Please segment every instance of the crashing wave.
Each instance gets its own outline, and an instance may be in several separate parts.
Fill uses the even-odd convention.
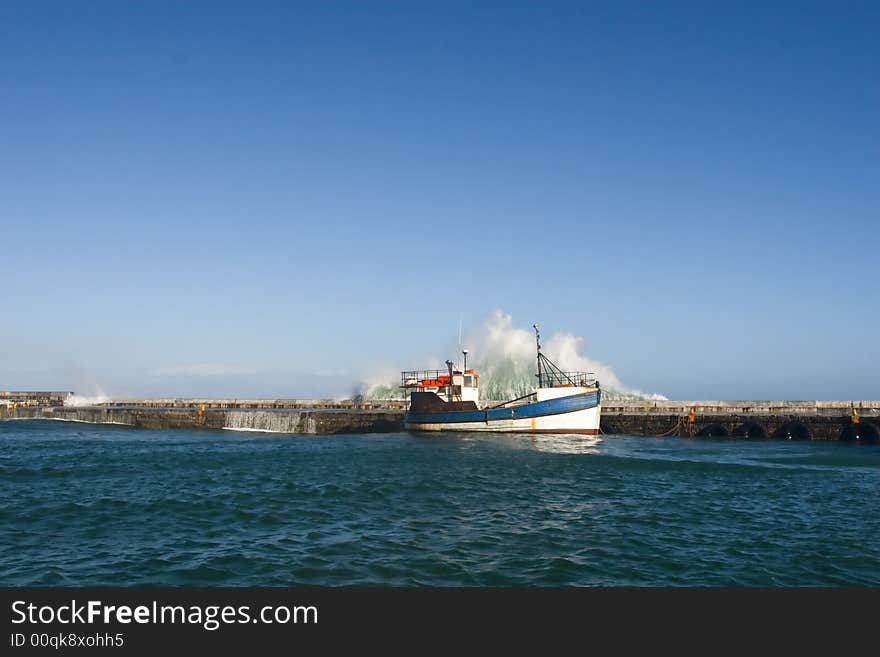
[[[536,384],[535,346],[534,335],[529,329],[515,327],[511,316],[497,309],[488,318],[479,334],[467,340],[471,353],[475,355],[474,368],[480,375],[480,399],[502,401],[526,395],[533,391]],[[581,354],[583,338],[564,332],[557,332],[548,339],[542,349],[552,360],[564,370],[593,372],[601,384],[604,398],[610,400],[638,400],[642,399],[663,400],[664,396],[640,391],[623,384],[609,366]],[[389,375],[380,380],[364,384],[361,389],[361,396],[371,399],[402,399],[405,395]]]
[[[111,397],[103,394],[99,394],[91,396],[72,394],[64,400],[64,406],[75,407],[94,406],[112,401]]]

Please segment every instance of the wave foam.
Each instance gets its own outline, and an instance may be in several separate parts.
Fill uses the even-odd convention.
[[[478,334],[468,337],[465,344],[475,356],[474,367],[480,374],[481,400],[506,400],[533,392],[535,385],[535,339],[533,330],[514,326],[513,317],[499,309],[490,314]],[[584,338],[565,332],[555,332],[544,342],[543,351],[564,370],[586,371],[594,373],[600,381],[605,399],[630,399],[667,400],[665,396],[654,393],[647,393],[623,384],[609,365],[590,358],[582,353]],[[383,377],[361,383],[360,393],[367,398],[398,398],[403,395],[393,378],[390,369],[386,366],[381,373]]]

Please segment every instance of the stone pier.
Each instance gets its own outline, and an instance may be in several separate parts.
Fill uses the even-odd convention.
[[[148,428],[177,428],[230,429],[299,434],[330,434],[392,432],[403,430],[404,402],[400,400],[289,400],[177,399],[121,400],[99,405],[84,407],[24,403],[0,403],[0,418],[43,418]],[[602,405],[601,431],[605,434],[694,437],[880,442],[880,401],[621,401],[605,400]]]
[[[606,401],[602,407],[601,430],[607,434],[624,434],[644,436],[657,436],[666,435],[721,438],[725,437],[793,439],[798,440],[835,440],[873,442],[880,442],[880,401],[758,401]]]
[[[83,407],[39,407],[31,406],[0,410],[0,417],[62,420],[101,424],[115,424],[140,428],[163,429],[171,428],[222,429],[298,434],[331,434],[390,432],[403,430],[403,410],[302,408],[298,409],[232,409],[192,407],[142,407],[132,406],[120,407],[104,405]]]

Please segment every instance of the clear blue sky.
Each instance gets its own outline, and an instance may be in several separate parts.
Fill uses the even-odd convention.
[[[454,345],[460,311],[468,331],[499,307],[527,327],[533,322],[586,337],[586,354],[611,364],[625,384],[676,398],[880,398],[880,82],[880,3],[872,2],[529,2],[6,2],[0,4],[0,318],[0,388],[92,386],[128,394],[321,394],[381,362],[420,366],[419,357]]]

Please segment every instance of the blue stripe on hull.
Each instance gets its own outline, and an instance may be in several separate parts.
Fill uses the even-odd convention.
[[[517,419],[525,419],[551,415],[556,415],[594,408],[599,404],[600,396],[598,391],[551,399],[513,407],[472,411],[461,411],[430,413],[417,413],[407,412],[405,416],[405,424],[437,424],[475,422],[487,422]]]

